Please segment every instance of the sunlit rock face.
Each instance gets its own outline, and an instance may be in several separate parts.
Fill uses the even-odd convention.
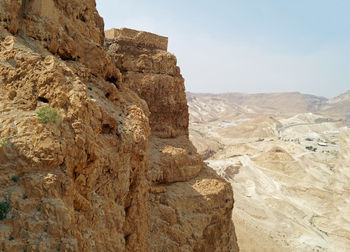
[[[123,82],[126,86],[135,91],[147,104],[150,111],[150,117],[151,135],[149,139],[148,159],[149,169],[147,174],[151,187],[148,205],[150,216],[150,231],[149,236],[152,241],[151,250],[153,251],[159,248],[164,251],[237,251],[238,249],[231,219],[231,215],[233,204],[231,188],[208,167],[204,165],[188,137],[188,110],[184,85],[184,81],[176,64],[176,57],[167,52],[167,38],[150,33],[137,31],[123,28],[106,31],[106,51],[121,71]]]
[[[1,213],[0,234],[0,250],[5,251],[198,251],[237,251],[231,216],[233,204],[232,189],[229,184],[219,177],[209,167],[204,167],[203,162],[188,138],[188,115],[183,80],[176,65],[176,58],[166,52],[167,41],[163,38],[158,44],[151,39],[157,36],[140,38],[146,47],[154,44],[160,50],[159,59],[143,76],[128,74],[118,63],[122,57],[104,50],[104,24],[95,7],[95,1],[70,1],[38,0],[28,1],[0,0],[0,206]],[[61,118],[44,123],[38,112],[50,106]],[[143,64],[141,59],[159,57],[151,53],[145,56],[137,55],[130,62]],[[132,37],[123,45],[132,49],[135,45]],[[151,76],[152,71],[158,71],[157,75],[165,75],[164,79]],[[142,87],[139,91],[135,87],[137,81]]]

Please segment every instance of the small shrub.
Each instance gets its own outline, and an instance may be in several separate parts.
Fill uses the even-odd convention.
[[[40,123],[44,124],[52,122],[58,124],[62,121],[62,117],[59,111],[55,108],[48,107],[44,107],[38,110],[40,111],[37,112],[38,118]]]
[[[236,155],[229,156],[229,158],[233,158],[243,156],[239,154],[234,154]]]
[[[316,152],[317,150],[318,149],[312,146],[306,146],[305,148],[308,150]]]
[[[119,121],[119,125],[123,125],[123,121]]]
[[[2,139],[0,142],[1,147],[7,147],[9,142],[8,143],[8,139]]]
[[[8,212],[10,211],[10,207],[9,203],[5,201],[6,202],[0,202],[0,220],[1,220],[5,219]]]
[[[19,177],[17,176],[12,176],[11,180],[14,182],[18,182],[19,181]]]
[[[198,133],[201,137],[205,137],[205,134],[198,130],[193,129],[194,132]]]
[[[14,240],[14,237],[12,236],[11,235],[9,239],[10,241]]]
[[[92,91],[92,87],[88,87],[88,90]]]
[[[23,199],[28,199],[28,197],[29,196],[25,195],[24,194]]]

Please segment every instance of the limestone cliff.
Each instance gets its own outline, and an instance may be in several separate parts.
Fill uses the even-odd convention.
[[[96,11],[94,0],[82,1],[34,0],[30,1],[0,0],[0,176],[0,245],[1,251],[204,251],[237,251],[231,216],[233,204],[231,187],[203,164],[195,149],[188,139],[188,113],[183,81],[175,57],[166,52],[167,40],[148,33],[123,30],[111,40],[106,41],[107,55],[104,49],[103,21]],[[44,123],[38,119],[38,111],[46,107],[56,108],[63,121]]]
[[[184,85],[184,80],[180,73],[180,69],[176,65],[177,60],[175,56],[167,52],[167,38],[144,32],[125,29],[113,29],[106,32],[106,50],[122,74],[122,80],[125,85],[134,91],[147,102],[150,112],[151,135],[149,139],[148,157],[149,161],[148,177],[151,188],[148,208],[150,215],[150,231],[149,238],[153,241],[151,245],[152,252],[158,250],[163,251],[233,251],[238,250],[235,246],[235,236],[230,218],[233,205],[232,196],[232,189],[209,168],[204,166],[201,159],[189,139],[188,124],[189,117]]]

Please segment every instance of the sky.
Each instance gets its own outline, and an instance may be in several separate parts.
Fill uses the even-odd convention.
[[[350,90],[350,1],[346,0],[223,0],[219,1],[197,0],[179,0],[175,1],[163,0],[97,0],[97,8],[105,23],[105,29],[125,27],[152,32],[169,38],[169,51],[176,56],[185,82],[186,90],[191,92],[212,93],[238,92],[246,93],[289,92],[296,91],[330,98]]]

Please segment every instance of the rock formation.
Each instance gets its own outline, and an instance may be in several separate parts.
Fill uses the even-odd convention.
[[[200,251],[213,251],[225,244],[235,244],[231,240],[236,238],[225,232],[231,228],[231,222],[227,221],[231,214],[232,202],[230,198],[231,188],[221,180],[209,168],[204,167],[200,157],[189,140],[188,125],[188,109],[184,89],[184,81],[177,66],[175,56],[167,52],[167,38],[144,32],[139,32],[128,29],[114,29],[106,32],[107,37],[105,45],[107,52],[113,59],[117,68],[121,71],[123,84],[134,91],[147,102],[150,112],[151,135],[149,139],[149,148],[148,153],[149,163],[148,178],[151,187],[150,200],[148,206],[150,217],[150,238],[153,242],[151,246],[152,251],[161,247],[161,251],[188,251],[192,249]],[[225,249],[231,251],[237,248],[225,245]],[[193,205],[193,201],[198,203]]]
[[[0,0],[0,177],[0,212],[5,215],[0,222],[0,250],[5,251],[228,251],[238,251],[231,216],[233,202],[231,186],[220,178],[209,168],[204,165],[188,138],[188,112],[184,87],[184,81],[176,64],[176,58],[167,52],[167,39],[156,35],[124,29],[107,33],[106,53],[104,49],[103,21],[96,11],[94,0],[82,1],[34,0],[30,1]],[[37,112],[46,107],[56,108],[63,121],[41,123]]]

